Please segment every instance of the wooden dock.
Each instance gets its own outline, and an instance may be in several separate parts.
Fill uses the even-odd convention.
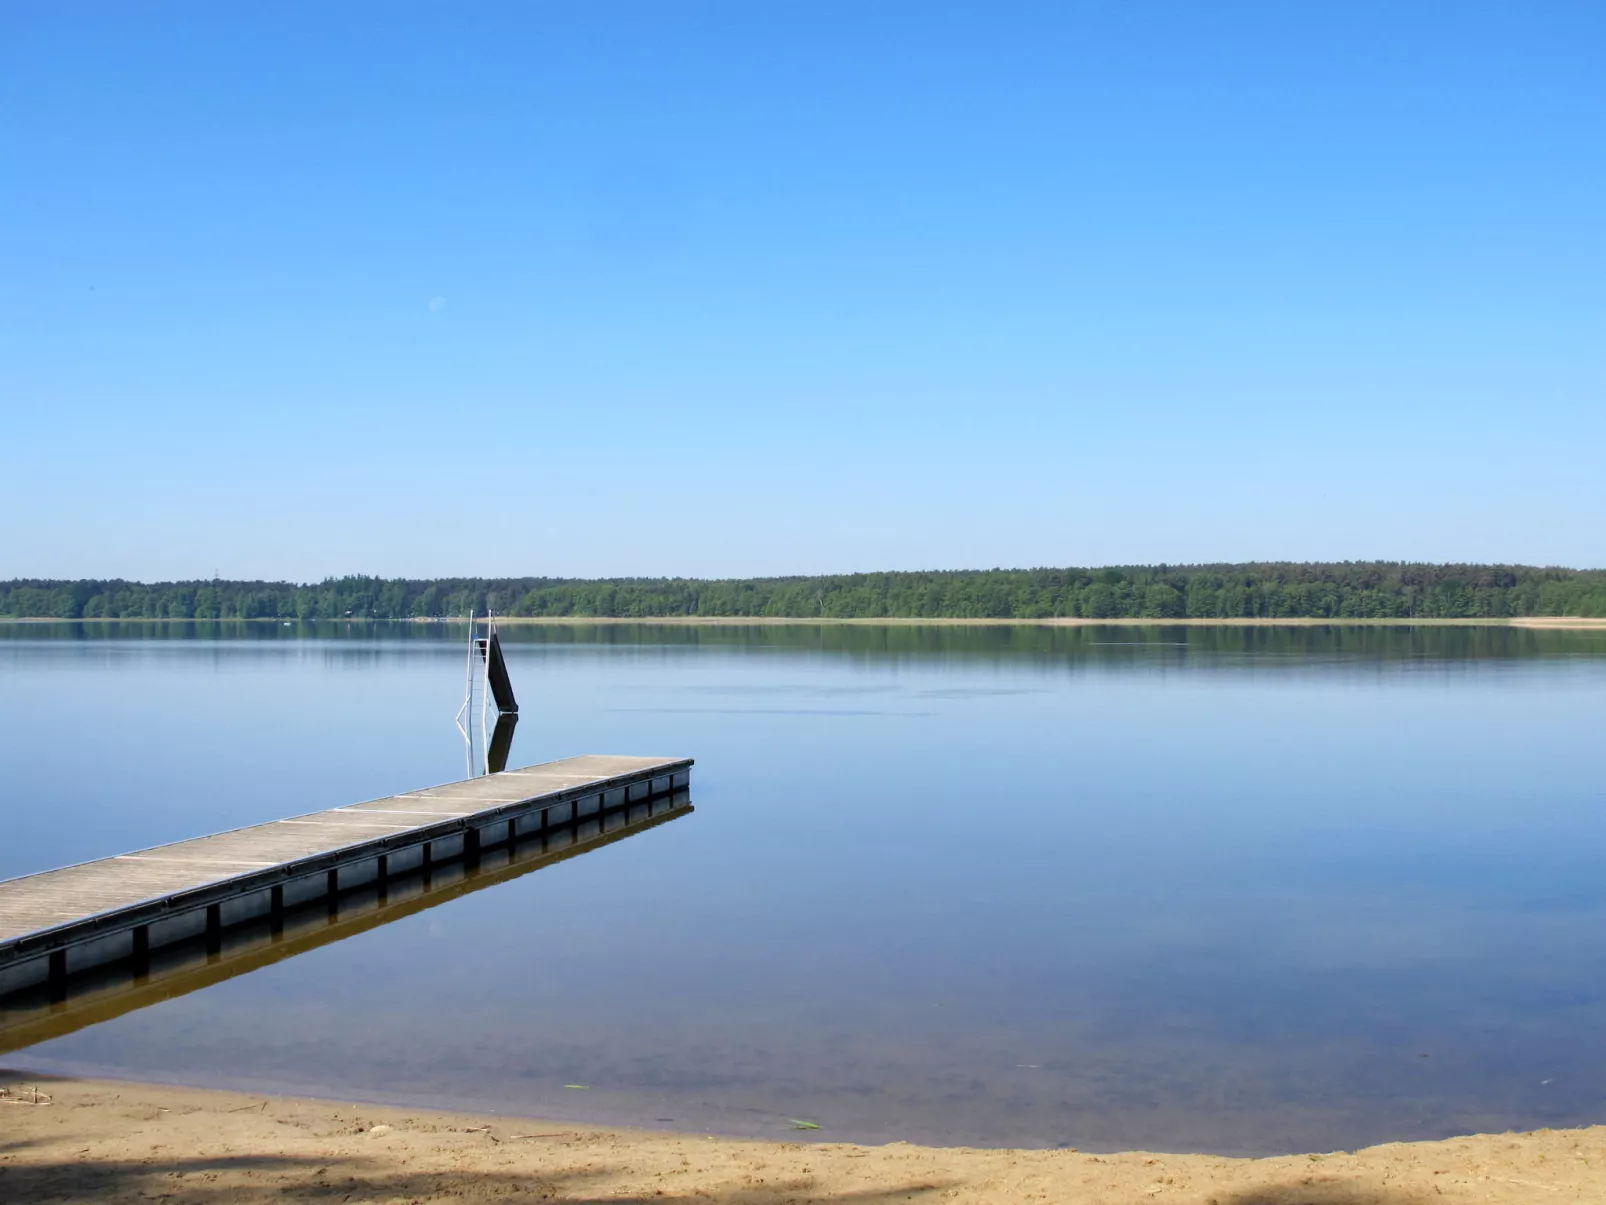
[[[254,926],[282,930],[284,919],[323,904],[331,917],[338,915],[342,897],[366,891],[383,903],[390,883],[414,879],[427,888],[437,869],[476,870],[489,850],[510,852],[528,838],[595,818],[599,834],[608,830],[607,817],[687,792],[692,760],[590,755],[494,774],[199,838],[0,882],[0,996],[46,990],[64,1000],[69,980],[111,965],[125,966],[135,978],[146,976],[163,949],[199,945],[216,957],[231,932]]]
[[[476,866],[457,860],[395,876],[342,894],[332,907],[317,903],[225,930],[216,944],[194,939],[157,950],[137,976],[130,962],[110,963],[73,975],[68,992],[56,994],[46,983],[0,996],[0,1056],[196,991],[362,933],[638,835],[693,813],[688,789],[676,788],[673,792],[517,837],[514,843],[483,850]]]

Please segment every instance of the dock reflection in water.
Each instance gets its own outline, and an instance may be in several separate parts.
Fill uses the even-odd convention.
[[[693,812],[688,790],[620,807],[519,838],[516,843],[486,850],[474,861],[449,861],[283,912],[281,921],[267,919],[229,929],[210,945],[205,937],[152,952],[148,973],[135,974],[131,963],[113,964],[70,977],[63,992],[46,987],[0,996],[0,1056],[248,973],[611,844]]]

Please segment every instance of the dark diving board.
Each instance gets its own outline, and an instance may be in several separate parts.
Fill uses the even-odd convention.
[[[502,652],[498,635],[493,631],[485,643],[483,655],[486,659],[487,676],[495,704],[499,712],[506,714],[516,713],[518,709],[505,659]]]

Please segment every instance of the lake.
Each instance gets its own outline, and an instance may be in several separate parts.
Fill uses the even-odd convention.
[[[1606,1121],[1606,740],[1606,633],[1483,628],[885,627],[504,627],[503,635],[522,710],[509,766],[593,752],[696,757],[690,814],[604,847],[205,989],[6,1056],[6,1066],[741,1135],[791,1137],[792,1118],[819,1123],[819,1139],[1264,1153]],[[442,625],[0,625],[0,878],[462,778],[463,628]]]

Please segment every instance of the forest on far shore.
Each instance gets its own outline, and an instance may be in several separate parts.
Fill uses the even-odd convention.
[[[1343,562],[897,572],[743,579],[635,578],[604,579],[506,578],[389,579],[354,575],[311,584],[222,580],[146,583],[117,580],[13,580],[0,583],[0,617],[79,619],[409,619],[461,617],[489,609],[509,617],[643,618],[680,617],[1045,619],[1050,618],[1196,618],[1464,619],[1539,616],[1606,617],[1606,571],[1488,565]]]

